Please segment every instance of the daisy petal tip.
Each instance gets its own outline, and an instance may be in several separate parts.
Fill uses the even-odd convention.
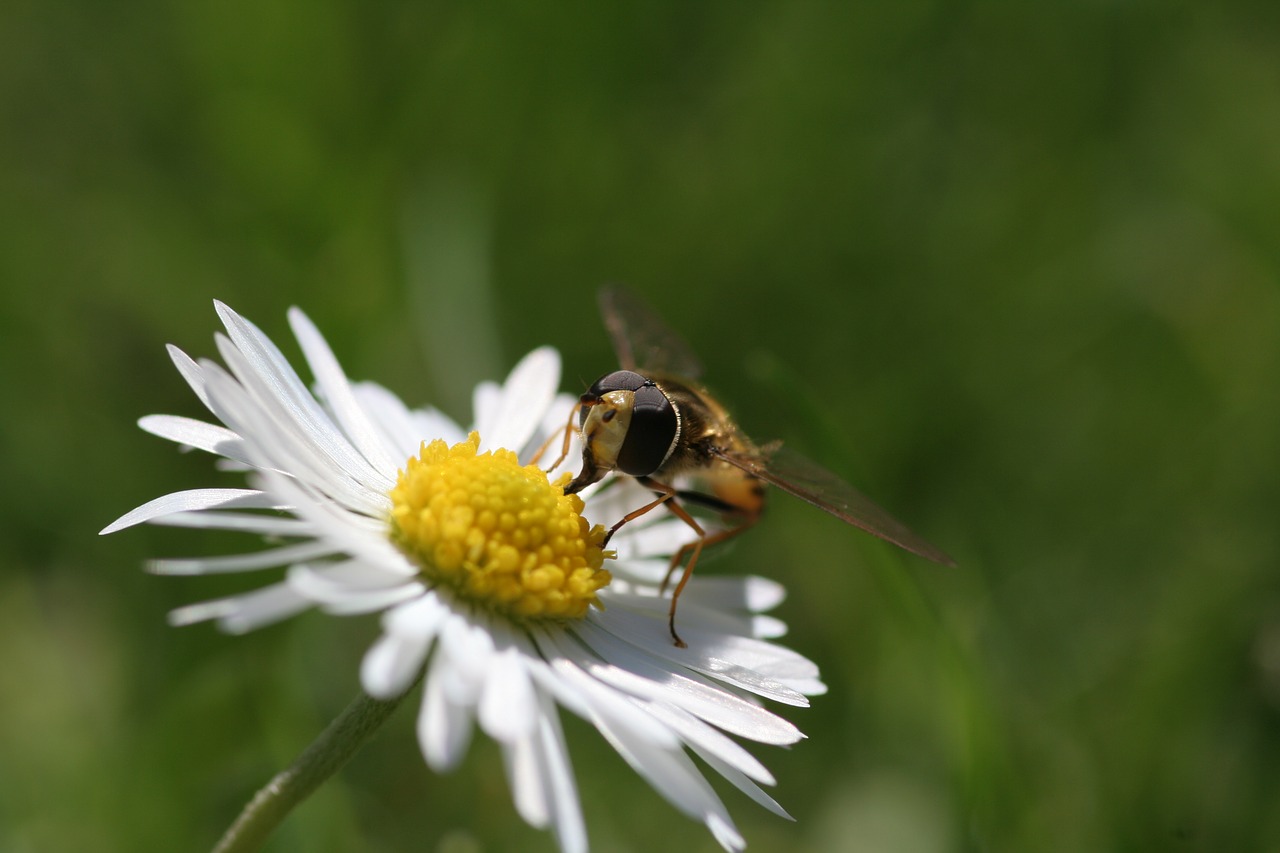
[[[561,358],[557,348],[545,344],[533,350],[527,355],[525,360],[532,366],[536,366],[539,370],[553,371],[558,375],[561,364]]]
[[[215,299],[215,309],[218,315],[228,332],[233,333],[237,329],[255,329],[256,327],[228,305]]]
[[[170,360],[183,376],[193,371],[198,373],[199,366],[195,359],[194,359],[179,347],[173,344],[166,344],[166,351],[169,356]]]
[[[118,518],[99,531],[98,535],[103,536],[111,534],[135,526],[144,520],[138,509],[134,509]]]
[[[744,838],[732,823],[720,815],[712,814],[707,816],[705,823],[708,829],[724,850],[736,853],[745,849],[746,843]]]
[[[97,535],[102,536],[108,535],[123,529],[127,525],[121,525],[121,519],[118,519],[99,531]]]
[[[215,299],[214,304],[215,310],[219,318],[223,323],[225,327],[229,328],[240,320],[240,315],[224,302]]]
[[[287,319],[291,327],[296,333],[301,329],[304,333],[319,334],[319,330],[314,323],[304,311],[299,306],[291,306],[287,312]]]
[[[368,676],[362,673],[360,679],[361,687],[368,696],[376,700],[386,702],[398,699],[406,693],[409,685],[396,682],[387,678]]]
[[[228,611],[227,605],[225,601],[219,602],[210,602],[188,605],[171,610],[166,616],[166,622],[171,627],[183,627],[220,617]]]
[[[276,620],[266,620],[252,617],[246,614],[237,612],[217,619],[216,623],[218,628],[222,633],[233,636],[242,636],[266,624],[270,624]]]
[[[361,687],[370,697],[380,701],[390,701],[404,694],[409,684],[396,677],[390,663],[374,655],[371,651],[362,662],[359,679]]]

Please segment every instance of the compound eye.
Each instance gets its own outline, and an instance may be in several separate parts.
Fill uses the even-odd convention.
[[[620,370],[605,375],[598,379],[583,396],[584,401],[588,398],[599,399],[608,393],[616,391],[636,391],[651,382],[645,377],[632,371]]]
[[[651,382],[646,381],[635,393],[630,423],[617,460],[617,467],[626,474],[633,476],[646,476],[654,473],[664,462],[677,434],[679,420],[675,409],[663,391]]]
[[[642,388],[647,384],[652,385],[651,381],[639,374],[632,371],[618,370],[600,377],[580,398],[579,424],[580,428],[585,425],[590,407],[600,402],[606,394],[616,391],[636,391]]]

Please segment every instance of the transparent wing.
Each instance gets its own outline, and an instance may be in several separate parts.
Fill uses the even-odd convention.
[[[599,303],[604,323],[622,368],[647,373],[667,374],[677,378],[698,379],[702,372],[701,363],[688,344],[661,319],[656,312],[631,291],[619,285],[607,285],[600,290]]]
[[[752,458],[718,450],[714,451],[719,458],[861,529],[913,553],[942,565],[956,566],[951,557],[916,534],[856,489],[826,469],[799,454],[781,447],[762,449],[762,458]]]

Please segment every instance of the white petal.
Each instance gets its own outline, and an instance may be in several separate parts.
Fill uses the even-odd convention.
[[[496,383],[487,381],[479,383],[473,390],[472,397],[472,407],[474,419],[474,428],[481,433],[482,439],[489,434],[497,431],[497,415],[501,402],[501,389]]]
[[[794,821],[793,817],[777,802],[750,779],[735,768],[722,761],[714,755],[704,751],[695,743],[691,743],[689,747],[714,770],[757,803],[775,814],[785,819]]]
[[[626,730],[631,738],[646,741],[654,748],[669,749],[677,746],[679,741],[670,728],[656,721],[622,692],[601,682],[577,665],[567,653],[569,641],[559,630],[543,630],[535,634],[559,691],[567,689],[575,693],[585,702],[588,713],[587,719],[597,726],[606,725]]]
[[[531,441],[556,393],[560,374],[560,359],[557,351],[549,347],[541,347],[526,355],[512,370],[504,384],[488,433],[481,431],[482,449],[507,448],[519,453]]]
[[[100,531],[100,535],[106,535],[134,525],[177,513],[202,511],[215,508],[232,509],[241,508],[264,509],[275,509],[279,508],[272,497],[255,490],[209,488],[177,492],[154,499],[134,509]]]
[[[785,587],[774,581],[757,576],[739,577],[712,576],[698,577],[698,582],[687,587],[681,599],[682,606],[686,601],[694,601],[714,609],[731,610],[758,613],[770,610],[782,603],[786,596]]]
[[[417,731],[420,745],[425,759],[434,770],[441,772],[454,768],[465,754],[472,732],[472,722],[470,709],[451,702],[446,693],[445,684],[451,675],[446,671],[451,664],[438,648],[429,666],[424,693],[424,699],[418,719]]]
[[[586,497],[588,517],[595,522],[610,525],[631,511],[641,507],[653,499],[652,493],[642,487],[632,478],[609,475]],[[621,528],[617,538],[624,539],[631,536],[644,527],[644,523],[634,522]],[[662,515],[656,514],[646,520],[650,522],[662,519]],[[668,557],[675,548],[666,551]],[[683,540],[672,544],[677,547]]]
[[[430,647],[432,637],[384,634],[374,644],[363,657],[360,670],[360,682],[364,690],[372,697],[385,700],[397,697],[406,690],[422,666]]]
[[[414,599],[422,595],[426,588],[421,584],[416,582],[395,587],[378,590],[371,590],[347,594],[343,598],[322,604],[323,611],[332,615],[354,615],[384,611],[388,608]]]
[[[246,633],[260,627],[278,622],[303,612],[311,606],[311,602],[298,595],[284,584],[277,584],[237,598],[237,609],[219,619],[219,628],[231,634]]]
[[[509,743],[530,737],[535,729],[537,718],[537,708],[534,690],[527,670],[516,648],[509,647],[493,655],[485,677],[478,707],[478,720],[482,729],[497,741]]]
[[[183,445],[219,455],[247,464],[248,460],[244,453],[243,440],[234,432],[224,427],[189,418],[169,415],[150,415],[140,419],[137,425],[145,431],[157,436]]]
[[[774,785],[777,781],[758,760],[733,740],[685,711],[660,702],[649,702],[644,705],[653,716],[672,728],[686,744],[692,747],[696,746],[699,752],[712,755],[751,779],[764,784]]]
[[[221,336],[215,337],[226,365],[263,410],[271,413],[271,421],[278,428],[290,432],[305,446],[311,448],[359,483],[368,484],[377,491],[384,491],[392,485],[389,472],[377,470],[355,449],[313,397],[275,345],[255,326],[221,303],[217,306],[231,339],[232,346]],[[211,401],[217,403],[217,392],[206,369]],[[243,436],[247,432],[237,429]]]
[[[615,579],[646,587],[656,597],[659,586],[670,571],[670,557],[652,559],[620,558],[608,564],[608,568]],[[610,586],[607,591],[611,593],[622,588]],[[610,545],[611,549],[613,545],[612,539]]]
[[[816,679],[819,674],[817,665],[808,659],[786,647],[741,636],[713,636],[708,636],[708,644],[713,645],[719,652],[739,665],[750,667],[763,675],[781,680],[797,680]]]
[[[562,853],[587,853],[587,839],[577,792],[554,703],[544,694],[537,694],[536,729],[504,749],[504,763],[517,811],[531,825],[541,828],[551,823]]]
[[[699,625],[706,630],[728,635],[751,637],[777,637],[786,634],[786,625],[779,620],[738,611],[705,606],[700,603],[697,596],[690,597],[689,592],[699,586],[705,578],[694,577],[680,600],[677,628],[685,624]],[[635,577],[636,561],[626,561],[609,566],[614,573],[614,582],[599,594],[606,607],[625,608],[665,619],[669,615],[670,597],[659,594],[656,586]],[[659,579],[667,574],[664,563]]]
[[[192,358],[176,346],[168,345],[167,350],[173,363],[181,375],[206,408],[211,408],[205,387],[205,382],[202,369]]]
[[[158,559],[147,562],[147,570],[155,574],[166,575],[190,575],[215,574],[265,569],[318,558],[333,552],[324,542],[305,541],[299,543],[243,554],[217,557],[175,559]]]
[[[776,618],[764,615],[750,616],[748,628],[741,633],[760,639],[776,639],[785,636],[789,630],[787,624]],[[815,695],[802,690],[807,695]]]
[[[589,647],[612,666],[607,668],[602,664],[592,672],[595,676],[635,695],[675,705],[726,731],[760,742],[778,745],[788,745],[803,739],[801,733],[788,721],[723,689],[672,671],[652,656],[613,637],[594,624],[580,627],[579,632]]]
[[[370,695],[383,698],[399,695],[406,688],[423,664],[440,627],[449,614],[433,594],[427,593],[416,599],[394,607],[385,613],[382,620],[385,633],[364,658],[361,669],[361,683]]]
[[[422,585],[415,581],[406,582],[406,577],[383,570],[378,566],[355,561],[343,561],[329,564],[298,564],[290,567],[285,580],[301,595],[324,606],[328,612],[352,613],[380,609],[379,602],[397,602],[422,594]]]
[[[282,396],[249,366],[244,355],[219,335],[223,357],[241,380],[236,379],[215,363],[203,362],[211,405],[218,418],[245,439],[247,455],[256,467],[278,469],[315,486],[343,505],[369,513],[383,501],[391,481],[372,470],[311,399],[311,406],[317,414],[314,419]]]
[[[539,694],[541,712],[538,716],[538,734],[541,759],[539,763],[547,789],[551,795],[553,811],[553,827],[563,853],[587,853],[587,837],[577,790],[556,711],[549,697],[544,694]]]
[[[428,641],[434,638],[451,614],[447,606],[433,593],[427,593],[420,598],[389,610],[383,617],[383,626],[386,633],[409,637],[418,637]]]
[[[266,536],[294,537],[311,535],[314,528],[307,522],[294,518],[243,513],[206,511],[173,514],[151,519],[151,523],[162,526],[230,530],[255,533]]]
[[[791,689],[809,697],[814,697],[824,695],[828,692],[828,686],[818,678],[788,678],[782,682]]]
[[[631,613],[620,607],[611,607],[605,614],[589,614],[589,618],[611,633],[663,660],[706,674],[717,680],[734,685],[773,700],[800,707],[808,707],[808,701],[804,695],[773,678],[768,677],[752,669],[751,664],[762,658],[761,651],[778,648],[763,642],[703,631],[684,622],[680,628],[681,636],[689,646],[681,650],[672,644],[665,620]],[[743,643],[758,643],[757,654],[743,655],[744,662],[738,662],[737,655]]]
[[[685,522],[675,517],[656,517],[648,524],[633,522],[621,529],[616,537],[610,541],[610,548],[616,550],[620,559],[648,558],[660,555],[668,560],[681,546],[696,541],[698,535]],[[652,495],[647,496],[631,509],[639,508],[652,499]],[[624,530],[627,535],[621,535]]]
[[[728,830],[726,837],[732,838],[736,831],[722,803],[686,754],[679,748],[657,748],[624,724],[608,719],[597,719],[592,722],[629,765],[672,805],[685,814],[702,820],[724,844],[717,830]],[[725,849],[740,849],[742,839],[738,836],[739,846]]]
[[[383,439],[395,454],[395,470],[403,469],[408,458],[418,455],[422,441],[441,436],[423,431],[417,418],[395,394],[380,385],[369,381],[352,384],[352,392],[362,408],[367,411],[372,422],[382,435]],[[455,425],[454,433],[460,432]]]
[[[184,606],[173,610],[168,614],[168,623],[175,627],[180,627],[222,617],[234,611],[235,607],[233,599],[224,598]]]
[[[186,606],[172,611],[169,616],[170,624],[178,626],[217,618],[221,629],[229,633],[245,633],[258,627],[276,622],[307,609],[311,605],[285,584],[279,583],[245,594]]]
[[[419,441],[424,440],[430,441],[437,438],[441,439],[451,446],[461,442],[467,438],[467,432],[445,415],[432,407],[428,407],[423,409],[415,410],[411,413],[415,427],[421,436]],[[416,443],[412,450],[411,455],[418,455],[419,447]]]
[[[443,625],[437,655],[448,662],[440,678],[445,695],[449,701],[461,707],[474,708],[477,704],[495,651],[492,637],[489,633],[458,613]]]
[[[551,793],[545,783],[536,733],[531,733],[523,737],[503,742],[504,768],[518,814],[533,827],[541,829],[549,824],[551,816]]]
[[[387,445],[357,401],[345,374],[329,346],[317,328],[302,311],[295,307],[289,310],[288,317],[293,330],[326,401],[339,425],[353,444],[375,469],[385,474],[396,470],[400,462],[389,454]]]
[[[745,849],[746,845],[745,840],[726,814],[708,814],[705,820],[706,825],[722,848],[731,853]]]
[[[415,577],[419,572],[395,547],[386,536],[385,521],[350,512],[334,502],[317,495],[303,484],[271,471],[261,471],[255,479],[264,491],[275,494],[292,505],[294,514],[313,529],[313,535],[326,541],[332,550],[344,552],[354,558],[406,577]]]
[[[242,436],[242,457],[253,468],[277,470],[316,485],[323,486],[332,494],[341,495],[352,490],[348,477],[335,462],[314,446],[305,434],[283,414],[279,412],[280,406],[275,401],[264,405],[230,373],[215,362],[202,360],[211,411],[236,434]],[[242,371],[249,372],[243,357],[224,337],[220,337],[230,360],[239,364]]]

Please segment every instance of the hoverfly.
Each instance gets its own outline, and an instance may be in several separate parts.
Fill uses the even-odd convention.
[[[758,447],[738,428],[723,406],[696,382],[702,369],[692,350],[641,301],[624,288],[610,286],[600,292],[601,313],[622,369],[601,376],[581,397],[566,428],[562,457],[567,454],[575,416],[583,443],[581,472],[564,490],[573,494],[601,480],[610,470],[632,477],[655,494],[655,499],[624,516],[609,529],[603,544],[622,526],[663,505],[693,529],[698,537],[680,548],[671,559],[663,590],[687,555],[688,561],[672,594],[668,626],[676,646],[685,647],[674,626],[678,599],[692,574],[703,547],[730,539],[753,525],[763,513],[765,484],[773,485],[861,529],[936,563],[952,566],[954,561],[835,475],[775,442]],[[681,503],[696,504],[721,514],[732,525],[709,535]],[[674,478],[685,475],[707,491],[677,488]]]

